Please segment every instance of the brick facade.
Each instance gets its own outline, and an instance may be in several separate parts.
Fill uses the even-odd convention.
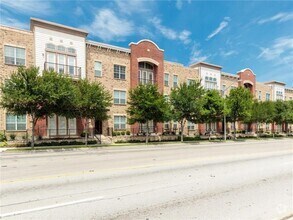
[[[178,84],[192,80],[201,81],[201,72],[199,69],[200,65],[204,65],[206,73],[211,75],[218,74],[220,81],[216,89],[225,90],[224,95],[229,95],[230,90],[234,87],[243,86],[250,88],[251,92],[255,98],[264,102],[269,96],[270,100],[275,100],[275,93],[273,84],[276,83],[278,88],[283,85],[284,89],[284,99],[289,100],[293,99],[293,88],[284,88],[285,85],[279,82],[261,83],[256,81],[256,76],[251,69],[243,69],[236,74],[225,73],[221,71],[222,67],[209,64],[195,64],[188,67],[181,64],[164,60],[164,51],[158,47],[155,43],[149,40],[142,40],[136,43],[130,43],[128,48],[123,48],[92,41],[85,41],[84,45],[86,58],[85,71],[86,77],[90,82],[100,82],[113,97],[115,90],[125,91],[127,100],[129,89],[136,87],[139,83],[139,62],[151,63],[154,67],[154,80],[162,94],[169,96],[174,85],[174,78],[177,77]],[[17,66],[4,64],[4,45],[9,45],[17,47],[25,48],[26,67],[32,65],[36,65],[34,48],[35,44],[34,31],[25,31],[7,27],[0,26],[0,34],[1,38],[0,45],[0,66],[1,84],[4,80],[9,78],[12,72],[17,70]],[[114,125],[114,116],[126,116],[127,104],[115,104],[110,108],[109,119],[102,122],[102,134],[107,135],[111,135]],[[188,129],[186,124],[184,133],[191,135],[200,133],[204,134],[206,131],[206,124],[192,125],[192,129]],[[125,66],[125,79],[116,79],[114,76],[114,65]],[[47,136],[48,119],[44,118],[38,122],[37,129],[42,130],[41,135]],[[6,114],[4,110],[0,108],[0,131],[6,129]],[[95,62],[100,62],[102,67],[101,76],[95,76]],[[77,118],[77,130],[82,131],[84,128],[84,120]],[[138,125],[126,125],[126,130],[134,131],[138,130]],[[156,128],[159,133],[164,131],[164,123],[157,123]],[[222,122],[218,122],[215,126],[217,132],[222,132]],[[237,125],[237,129],[247,129],[246,125],[239,123]],[[91,120],[90,128],[94,129],[96,122]],[[175,122],[168,122],[169,129],[173,127]],[[165,74],[168,74],[168,83],[164,81]],[[27,116],[27,129],[30,129],[30,124]],[[231,130],[232,128],[229,122],[227,128]],[[276,126],[270,126],[269,129],[275,129]],[[267,129],[268,125],[262,125],[262,127]],[[70,27],[66,27],[72,32],[73,31]],[[217,74],[213,68],[217,68]]]
[[[18,67],[17,65],[5,64],[4,55],[4,49],[5,45],[14,47],[23,48],[25,49],[25,66],[28,67],[34,65],[34,34],[30,31],[26,31],[8,27],[4,26],[0,26],[0,39],[1,37],[0,46],[0,83],[4,83],[5,79],[9,79],[13,72],[17,71]],[[5,130],[6,128],[6,111],[0,107],[0,131]],[[27,129],[31,129],[30,128],[29,117],[27,117]],[[20,131],[15,133],[22,136],[26,131]],[[1,99],[1,92],[0,97]]]

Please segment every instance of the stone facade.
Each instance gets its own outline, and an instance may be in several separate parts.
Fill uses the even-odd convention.
[[[0,40],[1,38],[0,45],[0,83],[4,83],[5,79],[9,79],[12,73],[16,71],[19,66],[10,64],[6,64],[4,58],[4,49],[6,45],[18,48],[25,48],[25,66],[28,67],[34,65],[34,58],[35,60],[34,51],[34,37],[33,32],[21,30],[4,26],[0,26]],[[6,130],[6,111],[0,107],[0,131]],[[29,118],[27,117],[27,121],[26,125],[28,130],[30,127]],[[13,132],[16,133],[21,133],[20,135],[26,131]],[[0,97],[1,99],[1,92]]]

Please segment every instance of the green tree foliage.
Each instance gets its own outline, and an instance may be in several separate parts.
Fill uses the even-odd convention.
[[[172,115],[174,120],[180,122],[181,136],[181,142],[183,142],[183,134],[184,128],[186,121],[190,121],[196,123],[200,121],[204,112],[203,107],[204,101],[203,96],[204,98],[205,90],[201,86],[199,82],[195,82],[188,85],[185,83],[181,84],[179,87],[172,89],[170,97],[170,101],[172,108]]]
[[[224,106],[223,98],[221,96],[218,90],[208,90],[204,96],[204,106],[203,104],[204,113],[201,120],[202,122],[211,124],[213,122],[217,122],[221,120],[223,116]]]
[[[280,124],[285,123],[286,128],[286,132],[288,132],[288,125],[289,123],[293,123],[293,102],[292,100],[288,101],[276,100],[278,101],[274,102],[274,109],[273,122],[277,123],[275,124]]]
[[[61,115],[66,115],[66,112],[63,112],[68,104],[73,100],[74,95],[72,92],[72,80],[54,72],[43,72],[43,75],[39,75],[39,69],[35,67],[23,68],[25,67],[20,67],[17,72],[14,72],[11,76],[1,87],[2,97],[1,102],[1,106],[7,110],[7,111],[16,115],[21,115],[30,114],[32,121],[32,137],[31,146],[34,147],[34,142],[35,126],[39,118],[52,115],[53,113],[57,113]]]
[[[259,127],[260,123],[268,123],[272,122],[274,113],[274,106],[273,102],[270,101],[260,102],[256,100],[254,100],[251,111],[251,115],[249,119],[247,121],[256,123],[256,132],[258,136],[259,131]]]
[[[85,118],[86,136],[85,134],[86,140],[87,145],[88,133],[89,119],[93,119],[101,121],[108,119],[108,114],[109,108],[112,104],[112,97],[108,91],[99,83],[96,82],[92,83],[85,79],[83,79],[76,82],[75,97],[75,102],[73,107],[74,111],[74,116],[77,117]]]
[[[146,143],[148,143],[149,129],[149,122],[152,121],[157,122],[161,122],[168,121],[170,116],[169,111],[170,113],[170,108],[168,103],[165,99],[163,95],[159,92],[157,86],[152,84],[148,84],[144,85],[140,85],[134,88],[129,91],[129,100],[128,102],[129,106],[127,110],[128,116],[128,124],[141,123],[145,123],[147,128],[146,137]]]
[[[253,103],[253,98],[249,90],[243,87],[238,87],[236,88],[231,90],[226,102],[227,102],[227,108],[229,113],[228,114],[230,119],[234,124],[234,139],[236,139],[236,121],[247,121],[251,116],[251,110]]]

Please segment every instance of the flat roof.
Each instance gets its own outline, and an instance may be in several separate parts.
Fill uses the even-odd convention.
[[[270,81],[268,82],[264,82],[264,84],[276,84],[287,85],[285,83],[278,81]]]
[[[131,52],[130,49],[117,46],[112,45],[99,42],[88,40],[86,40],[86,43],[90,45],[93,45],[99,47],[113,50],[122,52],[129,53]]]
[[[224,76],[230,77],[238,79],[240,77],[237,75],[229,73],[221,72],[221,75]]]
[[[217,68],[222,69],[222,66],[217,65],[205,62],[197,62],[192,64],[188,66],[193,67],[194,67],[202,65],[209,66]]]
[[[67,32],[69,31],[77,33],[79,33],[79,35],[82,35],[87,36],[88,34],[88,32],[82,29],[72,27],[64,25],[57,23],[44,20],[36,18],[31,17],[30,20],[30,27],[31,31],[33,31],[34,26],[38,26],[50,28],[58,29],[58,31],[63,32],[67,30]]]

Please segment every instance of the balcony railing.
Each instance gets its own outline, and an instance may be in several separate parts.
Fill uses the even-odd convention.
[[[65,74],[71,76],[73,78],[81,78],[81,67],[69,65],[59,64],[60,63],[45,62],[44,65],[44,69],[49,71],[51,70],[61,74]]]
[[[154,84],[155,82],[155,80],[153,79],[142,78],[138,78],[139,84]]]

